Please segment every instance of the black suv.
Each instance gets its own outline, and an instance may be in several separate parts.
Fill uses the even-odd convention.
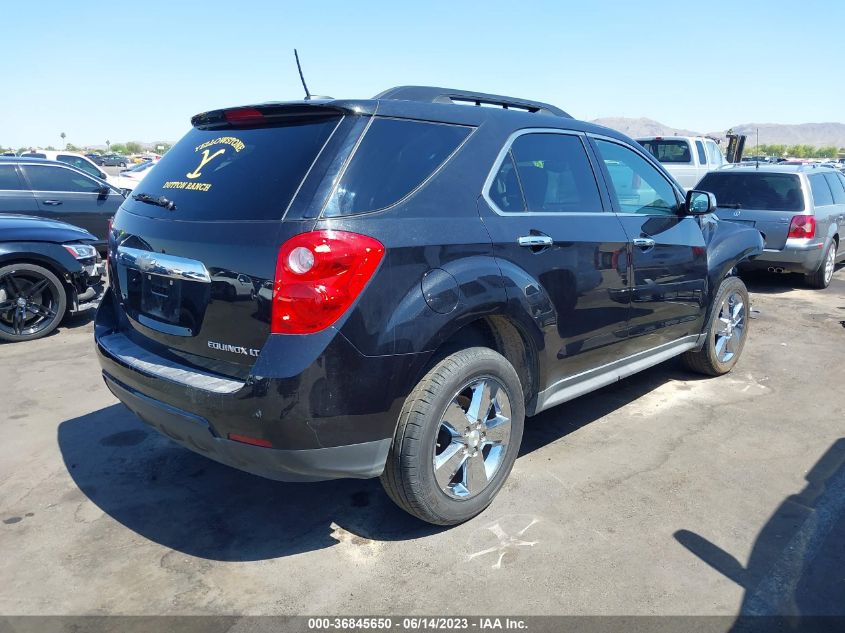
[[[109,238],[111,287],[97,314],[95,338],[107,386],[142,419],[187,448],[234,467],[281,481],[380,476],[388,494],[405,510],[431,523],[454,524],[476,515],[489,504],[508,476],[521,442],[524,418],[682,353],[692,369],[716,376],[732,369],[747,337],[749,294],[732,272],[738,262],[761,253],[763,239],[755,229],[717,221],[714,196],[693,190],[686,195],[664,169],[634,141],[615,131],[575,120],[552,105],[500,96],[424,87],[400,87],[366,100],[327,100],[264,104],[201,113],[192,119],[193,129],[165,155],[117,215]],[[215,286],[232,283],[227,293]]]

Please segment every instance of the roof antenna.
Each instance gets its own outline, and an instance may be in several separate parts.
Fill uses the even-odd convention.
[[[297,49],[294,49],[295,57],[298,70],[299,74],[305,93],[305,100],[311,100],[312,96],[308,89],[304,78],[299,59]]]

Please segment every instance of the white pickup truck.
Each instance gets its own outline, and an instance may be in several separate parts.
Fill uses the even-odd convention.
[[[686,189],[691,189],[709,172],[725,165],[727,161],[715,141],[709,138],[702,137],[667,136],[640,137],[636,140],[659,161],[673,175],[680,185]]]

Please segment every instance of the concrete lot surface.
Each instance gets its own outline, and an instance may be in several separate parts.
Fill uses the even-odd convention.
[[[717,379],[700,379],[670,362],[528,420],[522,453],[507,484],[492,506],[475,520],[449,530],[425,526],[393,507],[376,481],[280,484],[235,471],[188,452],[144,426],[105,390],[93,351],[91,319],[78,317],[41,341],[0,346],[0,614],[652,614],[845,613],[845,325],[845,268],[826,291],[805,290],[798,278],[761,276],[749,279],[756,315],[743,357],[733,373]]]

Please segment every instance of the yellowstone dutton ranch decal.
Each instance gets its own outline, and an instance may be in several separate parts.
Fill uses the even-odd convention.
[[[212,183],[192,182],[191,181],[201,177],[203,168],[210,162],[216,158],[226,153],[228,148],[225,147],[211,151],[215,145],[226,145],[237,153],[245,148],[244,143],[239,139],[235,137],[218,137],[218,138],[205,142],[195,148],[195,152],[202,152],[199,163],[194,170],[187,173],[186,177],[189,181],[168,181],[163,184],[163,189],[177,189],[201,191],[207,192],[211,189]]]

